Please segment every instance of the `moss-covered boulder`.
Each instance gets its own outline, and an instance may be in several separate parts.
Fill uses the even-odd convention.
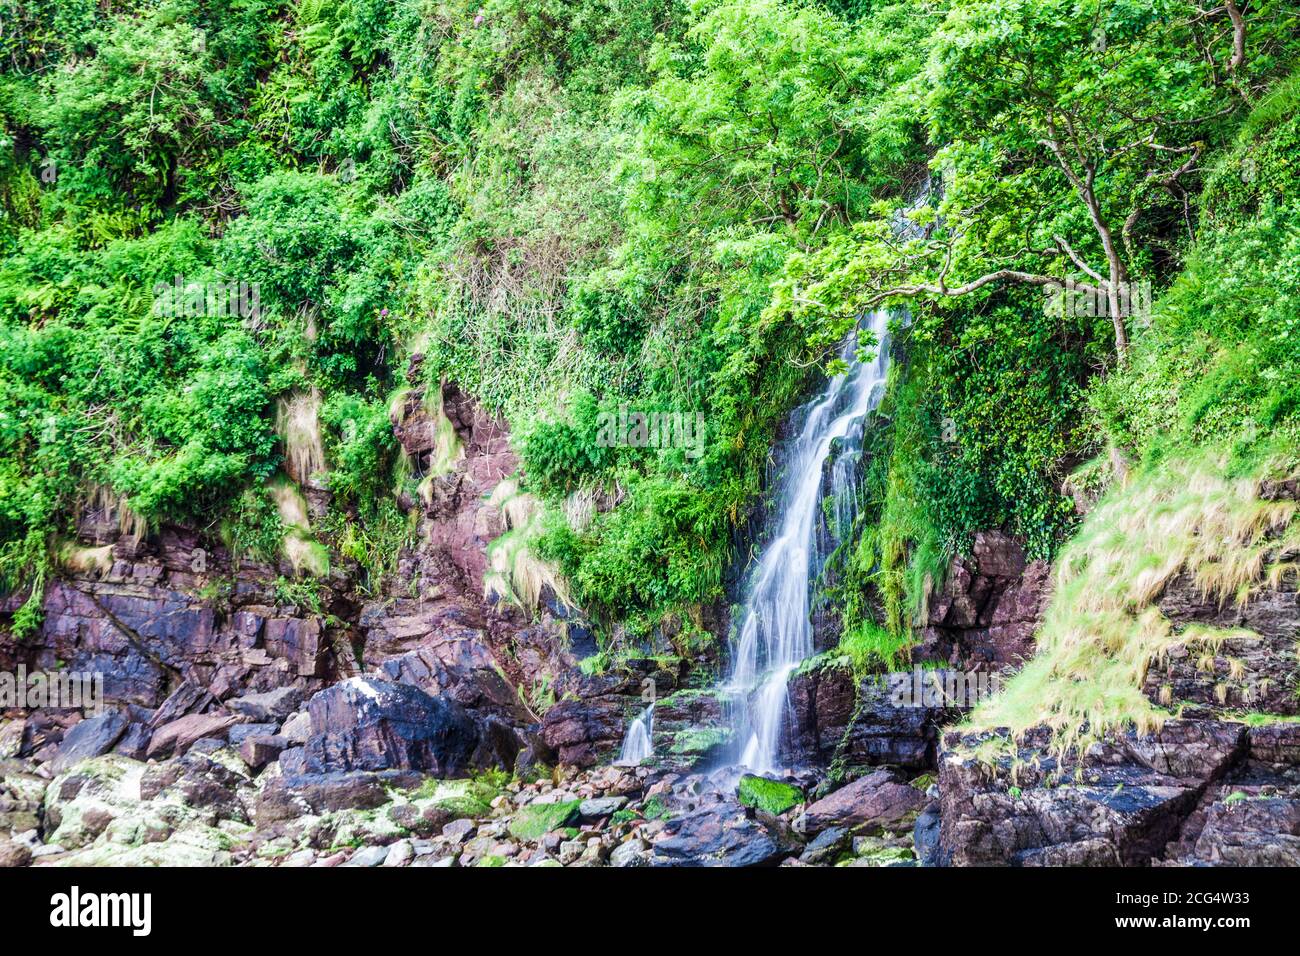
[[[519,840],[529,842],[540,840],[546,833],[566,827],[576,822],[579,816],[580,799],[554,803],[535,803],[522,808],[515,816],[508,826],[510,834]]]
[[[670,751],[673,755],[700,758],[710,755],[731,742],[732,733],[731,728],[701,727],[680,731],[674,736]]]
[[[738,786],[738,799],[743,804],[777,816],[804,801],[804,795],[798,787],[790,784],[754,775],[745,775],[740,780]]]

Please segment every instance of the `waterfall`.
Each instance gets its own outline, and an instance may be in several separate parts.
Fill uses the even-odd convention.
[[[742,702],[736,713],[737,740],[744,742],[739,764],[759,774],[775,771],[781,729],[788,710],[787,681],[792,671],[813,653],[813,634],[810,616],[810,587],[827,558],[819,544],[819,520],[830,461],[831,534],[845,535],[855,512],[854,468],[860,455],[865,416],[880,402],[889,366],[888,312],[876,312],[867,317],[865,328],[877,337],[876,359],[869,363],[855,361],[856,330],[840,351],[850,368],[826,382],[823,392],[800,410],[801,430],[784,451],[784,477],[779,481],[775,513],[776,531],[763,550],[750,579],[726,690]]]
[[[654,706],[653,701],[628,727],[616,765],[627,766],[636,766],[653,755],[653,712]]]
[[[781,476],[776,482],[775,533],[763,548],[754,571],[749,576],[738,639],[733,643],[731,672],[720,689],[738,703],[731,714],[737,743],[743,742],[738,764],[760,775],[775,771],[781,732],[789,707],[787,684],[791,673],[814,652],[810,591],[832,548],[850,534],[859,504],[857,477],[867,414],[874,410],[883,396],[890,362],[889,319],[896,317],[906,324],[908,316],[878,310],[863,318],[862,327],[877,339],[874,360],[860,363],[856,357],[859,329],[849,333],[839,352],[848,369],[828,379],[819,395],[795,412],[800,431],[780,452]],[[618,763],[638,762],[652,755],[652,704],[629,726]],[[891,228],[902,239],[922,238],[933,226],[918,226],[906,214],[932,202],[938,188],[926,177],[909,205],[897,212]],[[824,524],[834,542],[823,548],[821,515],[824,490],[833,504]]]

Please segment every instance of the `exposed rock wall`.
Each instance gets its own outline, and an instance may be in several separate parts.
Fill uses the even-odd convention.
[[[536,617],[484,595],[487,545],[506,529],[502,512],[488,500],[494,487],[518,468],[506,427],[449,384],[432,403],[415,387],[393,415],[394,430],[420,478],[436,465],[422,499],[401,502],[421,511],[417,545],[399,556],[398,569],[379,596],[360,595],[346,564],[313,584],[319,607],[287,604],[276,582],[294,577],[293,566],[234,560],[222,543],[194,530],[169,525],[140,540],[120,533],[115,513],[91,510],[81,521],[77,545],[95,558],[71,565],[47,586],[41,632],[22,644],[6,636],[0,616],[0,667],[104,674],[104,704],[124,717],[87,738],[92,749],[137,753],[182,752],[203,736],[233,741],[233,726],[248,724],[259,760],[286,750],[291,762],[300,751],[277,734],[291,712],[267,715],[245,703],[267,692],[293,692],[296,707],[344,678],[366,673],[413,687],[475,721],[469,756],[459,754],[445,768],[457,773],[484,762],[508,765],[527,744],[538,718],[523,701],[530,687],[555,680],[575,663],[566,634],[571,613],[554,601]],[[78,715],[67,711],[17,712],[23,730],[14,752],[50,760]],[[407,753],[401,740],[384,731],[365,745],[392,749],[396,767],[429,762]],[[22,597],[13,594],[0,611],[12,614]],[[361,760],[368,765],[384,760],[378,752]],[[96,749],[109,729],[114,739]]]
[[[1032,655],[1033,637],[1050,594],[1050,567],[1042,560],[1028,561],[1021,541],[1000,531],[976,533],[971,556],[954,558],[945,582],[930,598],[920,646],[913,651],[914,660],[943,662],[961,670],[994,670],[1018,665]]]

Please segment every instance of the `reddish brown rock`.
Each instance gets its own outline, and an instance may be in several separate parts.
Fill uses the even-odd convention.
[[[147,751],[147,756],[152,759],[183,754],[197,741],[204,738],[221,736],[231,726],[243,720],[239,716],[221,713],[187,715],[164,725],[155,730]]]
[[[1032,655],[1033,636],[1045,608],[1050,586],[1050,569],[1045,561],[1028,561],[1021,541],[998,531],[976,533],[970,556],[954,558],[942,587],[930,596],[926,624],[922,632],[922,644],[913,652],[914,659],[944,662],[960,670],[995,669],[1018,664]]]
[[[893,829],[909,829],[915,818],[926,802],[924,795],[914,787],[898,781],[892,771],[878,770],[849,784],[808,806],[804,815],[804,825],[807,834],[812,835],[831,827],[854,828],[860,830]]]

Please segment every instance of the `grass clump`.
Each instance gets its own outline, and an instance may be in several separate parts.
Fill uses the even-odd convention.
[[[1254,587],[1275,577],[1280,555],[1300,542],[1295,501],[1263,501],[1256,495],[1261,479],[1289,474],[1296,465],[1287,454],[1264,454],[1233,467],[1226,452],[1205,451],[1144,468],[1098,503],[1059,558],[1052,601],[1039,633],[1037,654],[997,697],[975,709],[970,722],[975,729],[1007,728],[1018,733],[1038,723],[1050,727],[1061,750],[1082,746],[1109,730],[1132,726],[1144,733],[1158,728],[1168,714],[1145,697],[1142,687],[1149,667],[1178,645],[1201,653],[1244,633],[1196,625],[1177,632],[1155,603],[1174,577],[1186,574],[1204,597],[1245,605]]]

